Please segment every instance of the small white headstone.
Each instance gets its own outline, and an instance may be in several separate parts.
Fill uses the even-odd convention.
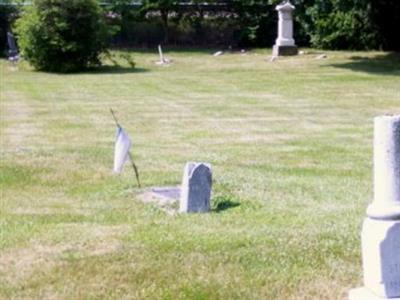
[[[179,212],[208,212],[210,209],[210,201],[212,182],[212,174],[210,165],[204,163],[188,162],[185,167],[183,176],[180,199],[180,205]]]

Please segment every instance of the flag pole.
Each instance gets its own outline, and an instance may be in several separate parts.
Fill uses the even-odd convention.
[[[139,188],[141,188],[141,186],[139,178],[139,174],[138,169],[135,163],[134,162],[132,155],[128,149],[128,155],[131,162],[131,164],[135,173],[136,178],[138,185]],[[115,114],[111,107],[110,110],[110,111],[112,115],[117,127],[120,128],[122,128],[119,123],[118,120],[115,115]]]
[[[110,111],[117,126],[117,127],[121,128],[121,127],[116,117],[112,108],[110,108]]]
[[[139,188],[141,188],[140,180],[139,177],[139,173],[136,165],[135,164],[131,154],[129,150],[128,152],[129,158],[130,160],[135,173],[136,178],[138,185]]]

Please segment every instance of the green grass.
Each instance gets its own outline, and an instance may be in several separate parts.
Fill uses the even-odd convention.
[[[63,75],[35,72],[22,62],[17,70],[4,60],[0,61],[1,114],[0,233],[0,299],[345,299],[348,290],[361,284],[360,230],[366,207],[372,197],[372,117],[388,112],[400,113],[400,61],[397,55],[378,52],[327,52],[328,59],[317,60],[315,51],[305,55],[266,61],[271,52],[256,50],[246,55],[232,54],[216,57],[202,51],[166,51],[174,63],[168,67],[156,66],[157,54],[143,51],[130,52],[138,66],[134,70],[122,61],[120,66],[110,65],[84,73]],[[112,106],[133,141],[133,153],[145,187],[180,184],[185,161],[207,161],[213,166],[212,213],[170,216],[154,206],[139,201],[133,173],[128,166],[120,177],[111,173],[115,127],[109,110]]]

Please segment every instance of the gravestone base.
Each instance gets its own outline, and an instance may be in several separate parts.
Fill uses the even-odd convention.
[[[366,288],[364,287],[360,287],[362,288],[358,288],[350,290],[349,295],[349,300],[394,300],[400,300],[400,297],[394,298],[383,298],[376,295]]]
[[[170,215],[176,214],[178,209],[181,190],[180,186],[175,186],[171,187],[154,187],[149,189],[138,195],[138,198],[143,202],[148,204],[152,204],[164,211]]]
[[[298,48],[296,45],[290,46],[286,46],[274,45],[273,48],[273,56],[290,56],[297,55],[298,53]]]
[[[385,220],[373,219],[368,217],[364,220],[362,232],[362,248],[364,279],[364,286],[374,294],[384,299],[400,298],[400,221],[392,220]]]

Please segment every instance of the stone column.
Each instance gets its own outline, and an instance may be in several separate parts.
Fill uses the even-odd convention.
[[[180,201],[180,205],[179,212],[208,212],[210,209],[210,201],[212,181],[212,176],[210,164],[202,163],[188,162],[185,167],[183,177],[181,191]]]
[[[381,300],[385,299],[400,300],[400,115],[393,116],[385,115],[387,116],[376,117],[374,121],[374,200],[367,210],[367,216],[363,223],[362,236],[362,250],[364,281],[364,287],[349,291],[349,300]]]
[[[286,55],[298,55],[298,49],[293,38],[293,18],[292,14],[295,7],[288,1],[280,4],[275,8],[278,12],[279,19],[278,24],[278,37],[275,44],[273,48],[273,56]]]

